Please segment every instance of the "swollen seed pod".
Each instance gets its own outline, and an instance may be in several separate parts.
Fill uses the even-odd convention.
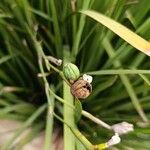
[[[68,63],[64,65],[63,71],[64,75],[67,80],[72,81],[70,80],[74,81],[78,79],[80,75],[80,72],[77,66],[71,63]]]
[[[84,74],[84,75],[74,82],[71,86],[71,91],[72,95],[76,97],[76,98],[83,99],[87,98],[91,93],[92,91],[92,85],[90,84],[92,81],[92,77],[88,75]]]

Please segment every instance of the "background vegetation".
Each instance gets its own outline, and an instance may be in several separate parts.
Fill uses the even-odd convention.
[[[135,49],[104,26],[91,19],[84,16],[76,11],[84,9],[93,9],[123,24],[139,35],[148,40],[150,39],[150,2],[147,0],[94,0],[77,1],[77,4],[74,10],[70,0],[61,0],[57,1],[53,0],[1,0],[0,3],[0,90],[0,119],[5,118],[18,120],[24,122],[23,126],[17,130],[15,136],[4,144],[4,149],[10,147],[13,141],[18,136],[27,128],[30,126],[36,129],[29,134],[27,140],[19,145],[21,147],[32,139],[41,131],[46,129],[47,137],[51,138],[49,132],[55,126],[62,126],[62,122],[54,119],[54,126],[52,123],[53,118],[45,115],[48,107],[47,97],[45,91],[45,86],[41,77],[38,77],[39,69],[38,45],[36,45],[39,40],[46,56],[50,55],[62,59],[67,59],[77,65],[82,73],[91,72],[93,75],[93,91],[90,97],[82,102],[83,109],[100,118],[110,124],[112,124],[123,121],[127,121],[135,125],[135,131],[123,137],[121,144],[117,145],[115,149],[127,149],[146,150],[150,149],[150,129],[149,125],[150,111],[150,94],[149,69],[150,64],[149,57]],[[99,143],[109,139],[112,133],[100,127],[83,117],[78,123],[79,130],[93,143]],[[61,97],[66,93],[63,90],[64,84],[61,78],[51,68],[50,73],[47,79],[54,92]],[[63,118],[63,105],[53,98],[51,94],[49,100],[53,101],[53,105],[56,113]],[[146,74],[140,74],[131,69],[145,70]],[[48,72],[47,67],[44,65],[44,70]],[[118,72],[119,68],[123,71]],[[125,70],[131,70],[130,73]],[[50,129],[46,128],[51,125]],[[104,70],[108,70],[106,73]]]

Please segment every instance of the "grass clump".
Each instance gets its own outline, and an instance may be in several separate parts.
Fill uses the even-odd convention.
[[[2,0],[0,3],[0,94],[0,118],[14,119],[24,122],[24,125],[16,131],[14,138],[9,140],[4,144],[3,149],[11,148],[14,139],[29,127],[36,127],[35,133],[45,130],[45,144],[44,149],[47,150],[51,147],[52,133],[54,126],[60,125],[64,125],[64,149],[69,150],[90,148],[92,143],[95,145],[103,142],[110,138],[112,132],[103,129],[96,124],[84,117],[78,116],[79,122],[75,123],[74,113],[78,112],[80,116],[84,109],[93,115],[112,125],[124,121],[134,124],[135,130],[129,134],[124,136],[122,142],[114,148],[119,149],[125,149],[129,148],[143,150],[149,149],[149,137],[150,130],[149,125],[150,109],[150,92],[149,87],[150,83],[149,60],[150,43],[148,42],[150,38],[150,32],[149,3],[147,0],[139,1],[127,0],[129,1],[109,0],[90,0],[78,1],[58,0],[60,1],[48,0],[44,1],[40,0]],[[93,76],[93,91],[88,98],[74,105],[74,98],[71,94],[69,85],[62,72],[63,64],[58,66],[49,60],[49,56],[63,60],[63,63],[71,62],[77,65],[82,74],[87,73]],[[121,33],[116,28],[112,30],[111,26],[115,26],[115,22],[103,22],[108,17],[129,28],[132,32],[129,33],[121,27]],[[103,14],[106,18],[98,18],[97,22],[93,20],[96,14],[92,14],[94,9],[98,14]],[[27,141],[23,142],[21,146],[32,140],[31,135],[37,136],[37,134],[30,133]],[[142,38],[135,40],[137,36],[138,33]],[[66,137],[70,137],[68,142]],[[137,51],[140,44],[139,51]]]

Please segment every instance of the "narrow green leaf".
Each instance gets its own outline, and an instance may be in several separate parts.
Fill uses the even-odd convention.
[[[30,8],[30,11],[39,16],[49,21],[52,21],[52,18],[49,18],[51,17],[39,10],[33,9],[35,8]]]
[[[13,56],[7,55],[0,58],[0,65],[5,62],[11,59]]]
[[[81,40],[82,35],[85,24],[86,19],[85,16],[81,16],[80,19],[77,32],[74,38],[75,38],[74,43],[72,49],[72,54],[74,58],[75,58],[78,53],[79,49],[79,45]],[[87,1],[83,1],[83,5],[82,8],[85,9],[89,8],[90,2],[90,0],[85,0]]]
[[[82,106],[81,102],[77,99],[75,99],[75,121],[78,122],[81,118]]]
[[[148,119],[140,103],[139,104],[138,96],[137,98],[136,92],[135,92],[130,80],[129,79],[126,75],[121,74],[119,75],[122,82],[128,93],[128,94],[130,97],[135,108],[140,116],[144,122],[148,122]],[[102,43],[104,47],[105,48],[107,53],[110,58],[112,58],[115,54],[115,52],[113,48],[110,44],[110,43],[106,37],[104,41],[103,39],[103,43]],[[116,68],[121,66],[122,65],[120,61],[118,60],[117,60],[113,62],[113,66]]]
[[[102,24],[111,30],[126,41],[127,42],[137,49],[149,56],[150,56],[150,42],[149,42],[142,38],[138,35],[134,33],[134,32],[130,30],[126,27],[115,21],[107,17],[102,14],[98,13],[94,11],[88,10],[84,10],[80,11],[80,12],[88,16]]]
[[[75,150],[75,137],[70,128],[64,123],[64,150]],[[70,127],[76,128],[74,127],[76,127],[74,117],[74,110],[64,103],[64,113],[63,111],[64,120],[66,123],[70,125]],[[70,87],[64,80],[63,83],[63,97],[64,101],[71,105],[74,105],[74,98],[70,91]],[[64,65],[67,61],[68,62],[69,59],[68,54],[68,52],[65,48],[64,50]]]
[[[92,75],[107,75],[122,74],[150,74],[150,70],[141,70],[131,69],[133,70],[125,69],[112,70],[114,69],[110,70],[102,70],[90,72],[87,72],[87,74]]]
[[[148,86],[150,86],[150,82],[148,78],[144,75],[143,74],[139,74],[140,76],[145,82]]]

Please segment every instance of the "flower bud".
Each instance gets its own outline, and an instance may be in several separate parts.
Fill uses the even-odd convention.
[[[83,80],[88,81],[86,82],[91,83],[93,79],[92,76],[85,74],[83,74]]]
[[[65,63],[63,70],[64,76],[65,76],[67,80],[73,80],[74,81],[78,79],[80,75],[80,72],[77,66],[71,63],[67,63],[66,65]]]
[[[115,132],[119,134],[119,135],[123,134],[127,134],[129,132],[134,131],[134,126],[131,124],[127,122],[122,122],[120,123],[114,124],[112,127],[112,128],[114,131]]]
[[[120,143],[121,140],[118,133],[115,133],[114,137],[113,135],[112,137],[107,143],[108,148],[109,147],[117,144]]]

